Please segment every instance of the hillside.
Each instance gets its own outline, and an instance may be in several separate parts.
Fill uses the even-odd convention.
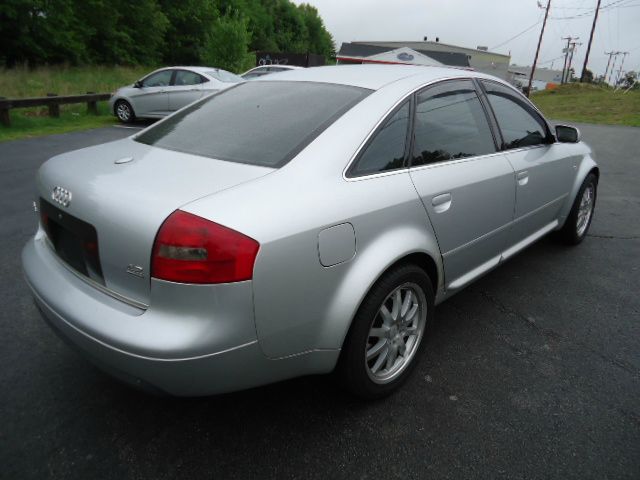
[[[640,126],[640,90],[633,90],[623,94],[623,90],[614,91],[610,88],[586,84],[574,83],[561,86],[557,89],[534,93],[531,99],[543,112],[547,117],[556,120],[565,120],[571,122],[576,122],[636,126]]]

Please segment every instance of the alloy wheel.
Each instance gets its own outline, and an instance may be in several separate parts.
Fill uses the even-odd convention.
[[[116,113],[118,117],[121,121],[126,122],[131,118],[131,110],[128,104],[124,102],[122,102],[118,104],[116,109]]]
[[[365,354],[365,361],[367,373],[372,380],[377,383],[388,383],[397,377],[405,370],[412,360],[421,342],[425,328],[427,312],[427,305],[426,298],[421,288],[416,283],[405,283],[390,293],[380,307],[370,327]]]
[[[589,224],[592,215],[594,204],[595,188],[592,182],[585,189],[581,198],[577,216],[576,227],[576,232],[579,237],[583,236]]]

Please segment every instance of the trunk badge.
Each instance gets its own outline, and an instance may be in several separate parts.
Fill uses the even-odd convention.
[[[133,265],[134,264],[129,264],[126,270],[129,274],[133,275],[140,278],[144,278],[143,269],[141,266]]]
[[[133,157],[124,157],[114,161],[115,164],[123,164],[128,163],[133,161]]]
[[[72,199],[72,195],[71,191],[59,186],[54,186],[51,196],[52,200],[64,207],[68,207]]]

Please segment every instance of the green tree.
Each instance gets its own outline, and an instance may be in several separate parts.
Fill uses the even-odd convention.
[[[333,41],[316,9],[308,4],[297,6],[289,0],[144,0],[0,0],[0,62],[10,67],[23,62],[30,65],[63,63],[82,64],[189,64],[208,63],[240,71],[249,65],[248,51],[262,51],[323,54],[328,58],[336,53]]]
[[[5,65],[11,67],[18,63],[26,63],[32,66],[43,63],[59,63],[63,62],[80,63],[88,59],[81,27],[74,13],[74,0],[3,0],[0,4],[0,59],[4,60]]]
[[[638,88],[638,73],[634,71],[625,72],[625,76],[621,77],[618,83],[620,87],[625,89],[630,88]]]
[[[300,12],[295,5],[288,0],[278,0],[276,3],[272,13],[274,23],[275,39],[279,51],[283,52],[302,53],[307,53],[307,30],[306,25]]]
[[[186,65],[203,63],[208,46],[208,37],[212,27],[218,16],[216,6],[212,0],[185,0],[178,2],[174,0],[161,0],[160,5],[169,22],[165,35],[165,46],[162,60],[168,64],[181,64]]]
[[[204,59],[208,65],[235,72],[240,72],[252,66],[254,62],[253,56],[248,54],[248,47],[251,37],[247,27],[247,23],[246,19],[242,17],[238,11],[232,11],[228,10],[224,15],[220,16],[214,21],[208,36],[207,46]]]
[[[124,0],[87,0],[80,2],[76,2],[76,12],[86,31],[86,42],[88,46],[92,63],[107,64],[132,64],[153,65],[161,62],[164,43],[164,33],[168,27],[169,23],[166,17],[155,0],[138,0],[131,2]]]
[[[309,4],[302,4],[297,7],[302,15],[307,31],[306,47],[308,52],[317,54],[324,55],[327,60],[335,56],[335,45],[332,36],[326,29],[317,9]]]
[[[585,69],[583,81],[586,83],[593,83],[594,79],[594,76],[592,71],[588,69]]]

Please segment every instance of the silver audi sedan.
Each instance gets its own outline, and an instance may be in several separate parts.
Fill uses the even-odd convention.
[[[551,126],[539,111],[516,90],[496,77],[449,68],[370,65],[300,69],[240,84],[195,103],[129,138],[60,155],[44,163],[37,176],[39,228],[22,253],[23,268],[39,309],[52,328],[103,369],[131,384],[175,395],[207,395],[243,389],[303,375],[336,372],[347,389],[364,398],[384,397],[403,383],[419,360],[438,304],[550,232],[571,245],[584,240],[594,211],[599,172],[591,151],[573,126]]]
[[[132,84],[118,89],[111,97],[109,101],[110,110],[122,123],[131,123],[137,118],[162,118],[205,96],[230,87],[237,83],[245,81],[240,77],[228,71],[211,67],[169,67],[154,71]]]

